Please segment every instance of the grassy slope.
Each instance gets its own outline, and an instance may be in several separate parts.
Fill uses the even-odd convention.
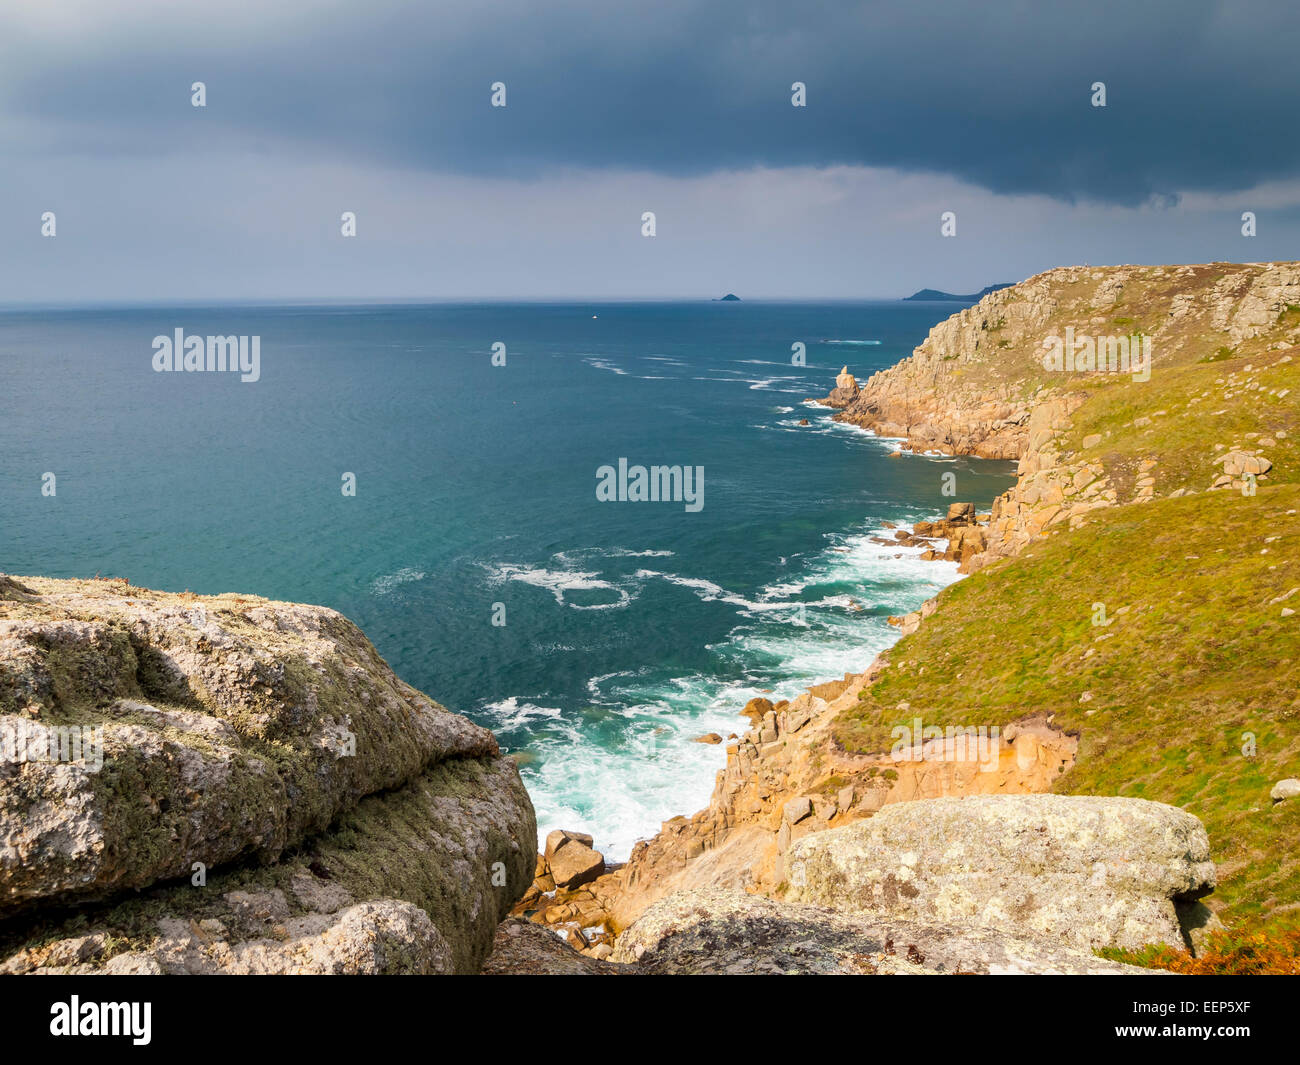
[[[1253,501],[1227,492],[1116,508],[1103,520],[1036,544],[1020,557],[983,571],[945,591],[938,613],[891,652],[891,667],[860,702],[858,714],[840,716],[837,738],[850,749],[889,749],[889,728],[919,714],[927,724],[1004,724],[1033,713],[1055,714],[1055,724],[1082,735],[1076,766],[1057,782],[1060,793],[1130,795],[1183,806],[1206,822],[1222,878],[1214,900],[1226,907],[1225,920],[1272,915],[1300,926],[1300,803],[1272,806],[1267,793],[1277,779],[1300,772],[1300,614],[1287,618],[1268,600],[1300,584],[1300,485],[1263,489]],[[1093,603],[1105,603],[1110,625],[1093,626]],[[1247,732],[1255,734],[1256,757],[1244,757],[1241,750]]]
[[[1145,383],[1109,374],[1071,382],[1088,396],[1062,443],[1067,460],[1101,459],[1124,502],[1132,497],[1139,462],[1155,458],[1156,501],[1097,511],[1080,530],[1056,531],[1019,556],[992,566],[943,592],[938,613],[891,651],[891,668],[837,724],[837,738],[848,750],[888,750],[891,727],[920,714],[927,724],[1004,724],[1045,713],[1081,737],[1078,762],[1057,784],[1058,792],[1141,796],[1185,807],[1206,822],[1221,883],[1210,901],[1230,925],[1253,928],[1300,928],[1300,802],[1272,806],[1267,792],[1280,777],[1300,776],[1300,590],[1284,604],[1269,601],[1300,585],[1300,364],[1271,347],[1281,336],[1293,338],[1300,310],[1288,309],[1270,333],[1224,354],[1224,337],[1190,328]],[[1205,492],[1216,473],[1216,445],[1261,447],[1275,466],[1253,497],[1233,491]],[[1148,293],[1134,328],[1157,321],[1171,292]],[[1093,625],[1094,603],[1104,603],[1109,625]],[[1197,492],[1179,499],[1159,498],[1179,487]],[[1118,307],[1117,333],[1135,312]],[[1094,433],[1103,439],[1085,451],[1080,442]],[[1253,734],[1255,755],[1241,753]]]

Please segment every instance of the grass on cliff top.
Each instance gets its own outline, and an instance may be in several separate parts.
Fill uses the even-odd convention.
[[[1235,343],[1226,331],[1226,321],[1215,321],[1209,309],[1216,299],[1239,299],[1262,268],[1257,264],[1210,263],[1186,267],[1113,266],[1055,271],[1051,284],[1052,310],[1046,321],[1027,332],[1016,322],[1013,307],[1027,297],[1019,286],[999,291],[969,310],[977,337],[975,349],[950,372],[969,390],[1003,390],[1026,401],[1043,390],[1084,391],[1107,387],[1117,379],[1130,380],[1126,375],[1047,372],[1042,366],[1044,337],[1064,334],[1072,326],[1077,336],[1127,336],[1138,333],[1152,338],[1153,375],[1144,392],[1149,396],[1160,390],[1159,378],[1173,370],[1216,363],[1243,364],[1278,358],[1273,346],[1281,341],[1297,346],[1292,354],[1300,353],[1300,306],[1289,305],[1255,337]],[[1119,274],[1127,278],[1117,297],[1100,294]],[[1202,378],[1209,381],[1234,367],[1220,365]],[[1190,297],[1177,317],[1173,310]],[[957,353],[948,353],[946,361],[957,360]]]
[[[848,751],[888,751],[891,727],[919,715],[927,724],[1001,725],[1032,715],[1046,715],[1081,738],[1076,763],[1053,787],[1059,793],[1132,796],[1177,805],[1201,818],[1208,830],[1220,885],[1207,901],[1232,928],[1300,928],[1300,799],[1272,805],[1268,791],[1277,780],[1300,773],[1300,485],[1261,486],[1254,497],[1223,491],[1101,510],[1079,530],[1059,532],[943,591],[937,613],[890,651],[890,667],[836,723],[836,738]],[[1104,604],[1106,624],[1094,624],[1098,604]],[[1296,594],[1278,604],[1270,601],[1294,589]]]
[[[1058,443],[1072,461],[1101,460],[1123,503],[1133,498],[1141,460],[1155,458],[1155,493],[1161,496],[1180,488],[1204,491],[1224,469],[1213,461],[1235,448],[1261,452],[1275,464],[1261,485],[1300,481],[1300,364],[1285,352],[1270,352],[1251,357],[1241,356],[1206,363],[1155,368],[1149,381],[1137,382],[1125,377],[1095,378],[1082,388],[1088,398],[1072,417],[1072,425]],[[1082,441],[1096,435],[1102,439],[1083,449]]]

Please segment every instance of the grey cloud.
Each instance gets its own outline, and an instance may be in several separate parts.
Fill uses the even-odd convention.
[[[999,193],[1040,193],[1064,201],[1167,204],[1183,193],[1232,191],[1300,171],[1300,141],[1289,135],[1300,81],[1294,54],[1300,19],[1290,1],[1219,4],[1168,0],[1078,5],[952,3],[747,3],[676,0],[634,8],[603,3],[314,5],[271,16],[240,7],[208,18],[152,5],[120,5],[120,16],[82,37],[75,26],[22,22],[9,27],[0,46],[0,113],[9,124],[11,153],[91,151],[153,155],[224,144],[250,151],[291,148],[305,156],[450,173],[532,178],[564,167],[639,170],[683,177],[746,167],[866,165],[945,174]],[[201,114],[188,106],[188,86],[196,79],[208,83],[209,107]],[[509,107],[489,108],[488,85],[507,82]],[[807,82],[809,107],[790,107],[790,84]],[[1090,107],[1090,85],[1106,82],[1108,107]]]

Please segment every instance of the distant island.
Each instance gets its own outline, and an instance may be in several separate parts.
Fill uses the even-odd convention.
[[[988,286],[977,293],[964,295],[954,294],[932,289],[923,289],[904,299],[906,300],[915,301],[943,301],[976,302],[991,293],[1005,288],[1012,287],[1012,283],[1001,283]]]
[[[741,298],[732,293],[729,293],[720,299],[715,299],[714,302],[734,301],[739,302]]]

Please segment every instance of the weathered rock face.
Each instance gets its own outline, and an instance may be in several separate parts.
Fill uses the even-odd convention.
[[[0,972],[72,972],[267,973],[476,972],[490,950],[496,926],[526,887],[531,873],[532,822],[526,795],[512,763],[499,759],[440,762],[397,791],[367,797],[329,832],[308,841],[292,860],[262,867],[210,872],[204,884],[161,885],[119,903],[80,909],[80,918],[40,914],[6,926],[0,941]]]
[[[1183,347],[1203,344],[1206,336],[1217,332],[1232,346],[1268,333],[1286,307],[1300,303],[1300,263],[1287,262],[1169,267],[1064,267],[1045,272],[1014,286],[994,292],[937,325],[907,360],[871,376],[854,399],[845,399],[839,386],[825,402],[842,410],[838,417],[885,436],[905,438],[905,447],[992,458],[1021,458],[1029,446],[1031,413],[1048,396],[1040,388],[1042,377],[1025,377],[1017,359],[1041,360],[1043,339],[1053,330],[1072,324],[1082,333],[1104,334],[1121,327],[1113,320],[1114,308],[1122,302],[1128,315],[1149,306],[1160,309],[1160,323],[1153,336],[1156,363],[1176,359]]]
[[[197,924],[185,919],[165,918],[159,921],[159,940],[150,950],[116,953],[100,966],[95,963],[106,951],[104,933],[57,942],[43,954],[44,963],[36,970],[44,974],[165,975],[169,974],[236,975],[421,975],[453,972],[450,947],[420,907],[394,899],[355,905],[334,917],[312,915],[285,920],[266,937],[239,942],[220,941],[214,950],[218,935],[226,935],[225,925],[211,918]],[[30,972],[25,955],[0,965],[0,972]]]
[[[482,975],[628,975],[636,973],[635,968],[602,961],[580,953],[553,932],[523,918],[509,918],[499,926],[493,951],[483,966]]]
[[[783,904],[752,895],[714,890],[675,894],[655,904],[622,936],[611,961],[633,966],[636,972],[655,975],[726,974],[917,975],[938,974],[1146,974],[1152,971],[1103,960],[1086,951],[1051,939],[963,925],[939,926],[892,918],[846,914],[811,905]]]
[[[1073,761],[1077,740],[1041,724],[1023,726],[985,751],[983,761],[930,742],[896,760],[890,752],[872,756],[846,755],[831,738],[831,727],[839,712],[855,705],[859,693],[884,667],[880,658],[865,673],[818,686],[778,708],[728,746],[728,763],[719,775],[709,807],[691,816],[671,819],[651,841],[637,845],[625,867],[592,887],[610,894],[611,925],[618,931],[633,922],[650,903],[674,892],[717,886],[771,893],[788,875],[787,855],[792,843],[806,836],[861,821],[894,804],[946,795],[1044,791]]]
[[[975,503],[958,503],[950,505],[947,517],[942,520],[917,522],[910,533],[902,530],[894,535],[905,544],[914,544],[937,540],[947,541],[941,548],[935,545],[929,547],[920,555],[923,560],[936,560],[957,561],[963,573],[973,559],[986,551],[989,543],[987,522],[991,515],[983,515],[984,523],[975,512]]]
[[[1077,528],[1092,510],[1115,505],[1118,497],[1103,464],[1097,461],[1065,463],[1058,448],[1059,438],[1071,427],[1070,414],[1079,406],[1079,396],[1042,398],[1029,418],[1025,451],[1018,464],[1016,486],[993,501],[987,537],[979,554],[963,560],[962,571],[969,572],[1002,557],[1014,555],[1055,526]]]
[[[853,374],[849,373],[846,365],[836,379],[836,386],[825,402],[831,406],[843,408],[849,406],[858,399],[860,392],[856,379]]]
[[[593,839],[590,835],[562,830],[555,830],[548,835],[544,856],[546,870],[558,888],[574,889],[597,879],[605,870],[604,857],[592,847]]]
[[[904,438],[909,449],[1001,459],[1019,458],[1023,448],[1031,405],[1015,383],[992,382],[976,387],[971,385],[966,374],[971,364],[982,359],[1010,318],[1015,329],[1029,333],[1046,322],[1054,307],[1046,290],[1034,301],[1005,295],[1023,289],[1024,285],[990,294],[973,306],[936,325],[910,358],[886,370],[874,374],[851,396],[839,387],[823,402],[842,411],[836,417],[886,437]]]
[[[1185,947],[1175,903],[1190,903],[1213,890],[1215,875],[1205,828],[1195,817],[1174,807],[1136,799],[1048,795],[998,796],[923,801],[888,807],[868,821],[812,836],[793,846],[788,857],[789,900],[894,918],[958,925],[1010,928],[1050,936],[1083,949],[1107,946],[1134,947],[1157,941]]]
[[[533,873],[534,815],[513,763],[501,757],[491,733],[452,713],[399,680],[356,627],[330,609],[237,596],[178,596],[131,588],[121,582],[18,578],[0,586],[0,743],[12,743],[0,765],[0,913],[7,916],[0,953],[11,972],[65,966],[64,955],[96,971],[108,963],[136,971],[473,971],[489,951],[496,922],[524,892]],[[57,941],[65,917],[53,907],[75,903],[106,946],[32,950],[25,943]],[[265,920],[250,923],[242,895],[263,899]],[[146,896],[114,904],[125,889],[147,889]],[[191,876],[207,883],[165,886]],[[398,950],[407,932],[412,950]]]

